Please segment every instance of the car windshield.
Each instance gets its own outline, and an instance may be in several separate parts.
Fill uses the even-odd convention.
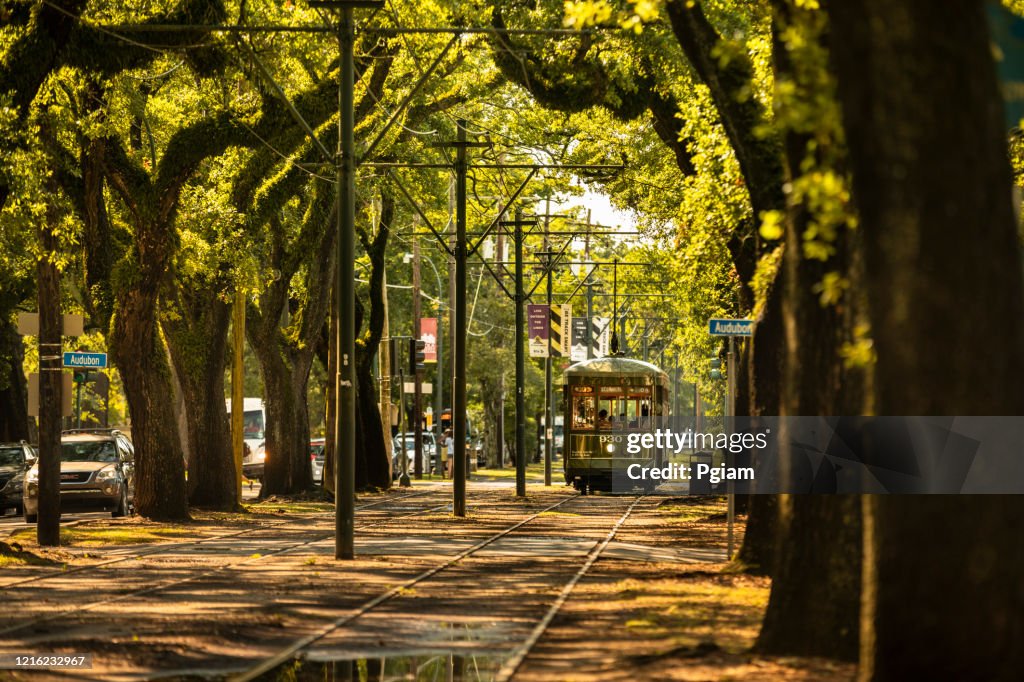
[[[5,466],[18,465],[23,463],[22,447],[4,447],[0,449],[0,466]]]
[[[246,411],[243,413],[244,431],[244,438],[250,440],[257,439],[261,439],[265,438],[263,413],[261,409],[253,411]]]
[[[407,434],[405,437],[405,442],[408,448],[414,448],[415,442],[415,437],[411,434]],[[427,437],[427,433],[423,435],[423,444],[432,446],[434,442],[432,437]],[[395,445],[400,447],[402,443],[402,437],[395,437],[394,442]]]
[[[78,442],[66,442],[62,444],[61,455],[61,460],[65,462],[83,462],[87,461],[106,462],[114,462],[118,460],[116,445],[111,441],[80,441]]]

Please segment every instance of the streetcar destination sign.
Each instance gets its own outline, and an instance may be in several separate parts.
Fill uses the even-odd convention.
[[[747,319],[722,319],[714,318],[709,320],[709,331],[712,336],[751,336],[753,332],[754,321]]]
[[[63,355],[63,366],[67,368],[86,369],[101,369],[107,367],[107,353],[85,352],[65,352]]]

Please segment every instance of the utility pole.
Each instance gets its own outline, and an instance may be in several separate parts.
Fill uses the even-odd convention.
[[[618,317],[619,313],[617,300],[618,296],[617,291],[617,275],[618,259],[616,258],[613,263],[613,304],[612,308],[613,312],[610,322],[611,326],[611,341],[610,345],[611,354],[615,356],[620,354],[621,342],[617,334]]]
[[[585,285],[586,287],[586,302],[587,332],[586,336],[587,348],[587,359],[594,359],[593,339],[594,335],[593,312],[593,268],[588,272]],[[590,262],[590,239],[591,217],[591,209],[587,210],[586,232],[584,246],[584,262]]]
[[[553,285],[552,275],[554,254],[549,249],[548,233],[550,228],[550,196],[545,201],[543,248],[544,254],[547,260],[546,287],[546,296],[547,316],[549,321],[547,339],[547,356],[545,360],[545,421],[547,422],[544,434],[544,486],[550,486],[554,428],[552,397],[552,336],[550,327]]]
[[[231,378],[232,402],[231,419],[232,443],[236,483],[235,489],[236,495],[235,505],[240,504],[242,497],[242,469],[244,453],[244,372],[245,312],[246,301],[244,291],[236,290],[233,308],[233,358]]]
[[[516,375],[515,383],[516,401],[516,496],[521,498],[526,496],[526,415],[525,396],[526,350],[524,333],[526,329],[525,308],[526,297],[523,276],[523,247],[524,237],[522,228],[524,224],[522,210],[517,207],[514,223],[515,271],[515,293]]]
[[[413,372],[414,388],[413,407],[414,429],[414,476],[417,480],[421,480],[423,475],[422,411],[422,380],[419,372]],[[414,216],[412,274],[412,308],[413,326],[412,335],[413,339],[419,339],[421,335],[420,258],[419,241],[415,234],[415,228],[418,222],[418,216]],[[412,358],[411,363],[416,362]]]
[[[501,470],[504,466],[504,452],[505,436],[504,432],[505,416],[504,412],[506,388],[504,371],[498,376],[498,391],[500,398],[500,407],[497,411],[497,420],[495,438],[496,455],[495,460],[495,467]],[[505,260],[505,232],[504,225],[499,225],[497,230],[495,254],[495,266]]]
[[[451,228],[449,240],[448,275],[449,276],[448,321],[449,344],[451,360],[451,367],[448,374],[449,386],[449,406],[451,417],[449,429],[454,433],[454,389],[456,381],[455,368],[455,302],[457,297],[456,288],[456,260],[455,256],[456,244],[456,235],[455,230]],[[449,205],[450,227],[454,226],[454,218],[456,211],[456,184],[453,177],[449,187]],[[453,447],[448,456],[452,463],[452,475],[454,478],[454,464],[455,452],[453,439]]]
[[[335,159],[337,219],[335,288],[338,293],[336,314],[338,321],[336,392],[337,406],[334,425],[336,450],[335,486],[336,496],[336,530],[335,557],[339,559],[354,559],[354,548],[356,380],[355,373],[355,237],[354,233],[355,209],[354,73],[355,7],[381,7],[381,0],[334,0],[320,5],[337,7],[341,12],[337,30],[340,58],[338,145]]]
[[[456,185],[455,299],[453,344],[454,358],[454,377],[452,414],[454,447],[456,451],[453,466],[454,477],[453,492],[453,512],[456,517],[466,516],[466,440],[467,436],[466,413],[466,351],[467,327],[466,314],[467,276],[466,271],[468,252],[466,231],[467,149],[466,120],[460,118],[457,122],[457,141],[455,171]]]
[[[382,292],[384,317],[381,341],[378,350],[379,398],[382,430],[384,435],[385,449],[388,461],[389,472],[392,468],[393,456],[391,422],[392,391],[391,380],[393,369],[396,359],[391,356],[391,344],[388,301],[387,272],[385,264],[382,274]]]
[[[46,213],[46,224],[40,228],[42,255],[37,265],[38,289],[37,300],[39,320],[39,437],[37,543],[42,546],[59,546],[60,494],[60,459],[63,394],[62,342],[63,320],[60,308],[60,274],[56,264],[49,256],[58,253],[58,240],[53,230],[57,222],[52,208]]]
[[[411,486],[411,482],[409,478],[406,438],[405,404],[404,399],[404,367],[401,361],[399,353],[395,353],[395,363],[398,368],[398,381],[400,388],[399,408],[398,415],[399,424],[398,426],[401,451],[400,457],[401,473],[399,480],[400,487],[407,487]],[[394,344],[394,348],[398,348],[397,344]]]
[[[497,469],[503,469],[504,437],[504,431],[505,417],[504,413],[505,395],[505,384],[504,371],[498,376],[498,388],[501,408],[497,412],[497,419],[495,439],[496,456],[495,461],[495,465]]]

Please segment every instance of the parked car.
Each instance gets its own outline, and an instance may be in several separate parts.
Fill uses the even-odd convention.
[[[36,456],[35,450],[25,440],[15,443],[0,443],[0,516],[4,516],[9,509],[13,509],[15,514],[22,514],[22,507],[23,487],[26,470],[35,462]]]
[[[432,432],[422,431],[424,459],[424,473],[436,472],[439,465],[434,435]],[[392,445],[393,459],[393,478],[397,479],[401,472],[401,463],[400,454],[403,450],[402,435],[394,436]],[[408,471],[411,475],[414,471],[415,451],[415,435],[411,432],[404,433],[405,448],[408,464]]]
[[[487,466],[487,459],[484,448],[482,436],[474,439],[472,444],[476,459],[478,468],[483,468]]]
[[[247,442],[246,444],[243,457],[243,476],[251,481],[256,479],[262,484],[264,473],[266,455],[265,446],[265,441],[261,441],[253,451]]]
[[[312,474],[312,479],[315,484],[323,485],[323,476],[325,452],[325,439],[320,438],[311,440],[310,445],[310,450]]]
[[[135,484],[134,471],[134,449],[129,439],[120,431],[109,429],[85,429],[65,431],[61,441],[60,466],[60,506],[62,513],[70,510],[89,511],[110,511],[115,518],[130,514],[134,501]],[[23,510],[25,522],[36,523],[38,512],[39,475],[38,461],[26,472],[23,493]]]

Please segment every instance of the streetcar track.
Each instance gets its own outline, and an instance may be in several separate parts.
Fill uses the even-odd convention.
[[[332,530],[319,532],[316,537],[262,554],[248,557],[240,561],[216,567],[193,575],[137,590],[76,606],[72,608],[51,613],[17,624],[0,629],[0,636],[26,629],[32,626],[51,621],[57,618],[92,610],[96,607],[102,606],[153,593],[214,575],[271,557],[279,556],[288,552],[334,537],[336,533]],[[433,512],[448,508],[449,502],[436,506],[369,522],[355,526],[358,530],[386,524],[394,520]],[[53,575],[66,575],[67,572]]]
[[[232,682],[248,682],[293,659],[297,653],[379,606],[393,599],[412,587],[428,579],[515,531],[543,514],[581,496],[575,494],[534,513],[528,517],[464,550],[441,564],[428,569],[380,594],[310,634],[295,641],[272,656],[264,659],[257,665],[239,673],[231,675],[228,679]]]
[[[517,671],[569,598],[575,587],[591,568],[611,542],[618,531],[632,513],[634,509],[645,496],[641,495],[632,503],[602,541],[590,551],[583,565],[574,575],[564,587],[555,601],[531,632],[524,643],[517,648],[496,675],[495,682],[508,682]]]
[[[189,541],[166,543],[161,543],[156,547],[133,554],[101,562],[43,574],[0,584],[0,588],[5,589],[30,583],[97,569],[127,561],[140,559],[186,547],[228,539],[255,532],[273,529],[294,521],[294,518],[276,520],[251,528]],[[414,493],[391,499],[381,500],[356,507],[357,511],[380,505],[385,503],[394,502],[431,493],[433,489]],[[74,522],[77,524],[91,522],[90,519]],[[319,518],[319,515],[309,515],[313,517]]]

